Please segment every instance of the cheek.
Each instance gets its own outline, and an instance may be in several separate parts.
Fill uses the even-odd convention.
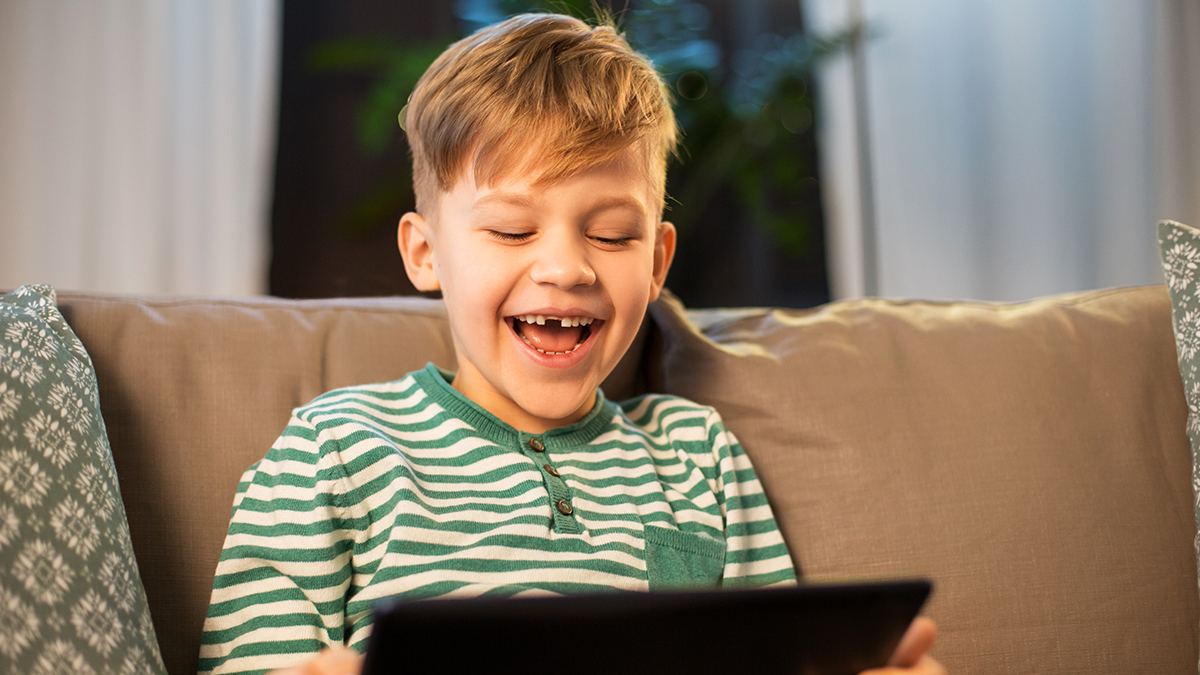
[[[451,250],[447,250],[438,261],[439,277],[444,288],[458,296],[469,304],[472,297],[486,289],[486,282],[494,267],[483,250],[461,243]]]
[[[614,265],[607,272],[609,292],[614,298],[619,298],[624,302],[642,305],[642,310],[649,297],[651,288],[653,259],[648,255],[640,255],[635,261],[624,261],[618,265]]]
[[[448,299],[448,305],[454,307],[455,313],[470,321],[479,321],[484,315],[491,316],[504,301],[512,286],[512,275],[511,266],[505,264],[502,258],[484,251],[463,250],[455,257],[443,260],[443,275],[442,279],[443,297]]]

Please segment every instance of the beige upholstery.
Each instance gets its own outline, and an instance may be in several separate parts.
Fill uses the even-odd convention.
[[[1057,297],[1016,305],[866,301],[839,303],[813,311],[713,310],[688,314],[671,298],[657,303],[639,341],[604,389],[615,398],[651,389],[681,394],[716,406],[753,457],[801,571],[813,578],[929,574],[938,584],[929,612],[943,628],[936,654],[956,673],[1188,673],[1196,671],[1200,603],[1197,598],[1186,410],[1172,343],[1169,300],[1162,286]],[[207,598],[238,476],[273,442],[292,408],[333,387],[397,378],[428,361],[453,366],[441,304],[423,299],[301,301],[255,300],[158,300],[59,293],[63,312],[92,355],[138,558],[167,667],[176,675],[193,671]]]
[[[1197,667],[1198,620],[1190,448],[1185,432],[1186,407],[1176,365],[1168,297],[1162,286],[1058,297],[1017,305],[865,301],[837,304],[812,312],[743,311],[702,316],[703,337],[661,306],[654,317],[666,323],[665,389],[718,407],[755,461],[797,564],[808,577],[931,575],[938,584],[929,610],[943,632],[936,652],[955,673],[1192,673]]]

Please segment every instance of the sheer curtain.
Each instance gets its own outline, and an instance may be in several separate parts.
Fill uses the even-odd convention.
[[[273,169],[280,8],[278,0],[0,0],[0,289],[27,283],[49,283],[64,289],[153,294],[255,294],[265,292],[270,195]]]
[[[1200,224],[1200,4],[1192,0],[971,0],[801,0],[811,32],[827,36],[864,18],[869,32],[861,49],[828,61],[820,73],[822,161],[829,220],[834,294],[1011,300],[1096,287],[1161,282],[1153,224],[1163,217]]]

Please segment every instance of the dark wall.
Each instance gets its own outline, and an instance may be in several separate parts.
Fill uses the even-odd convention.
[[[458,28],[451,2],[397,2],[390,0],[308,0],[283,3],[279,130],[272,222],[271,294],[285,297],[316,297],[414,294],[405,274],[396,243],[396,225],[403,210],[379,217],[374,223],[350,223],[353,211],[381,182],[407,180],[407,174],[397,171],[408,164],[407,147],[399,132],[383,152],[375,157],[361,151],[356,134],[356,119],[361,104],[375,81],[370,75],[318,70],[312,63],[315,48],[332,40],[377,36],[425,41],[453,33]]]

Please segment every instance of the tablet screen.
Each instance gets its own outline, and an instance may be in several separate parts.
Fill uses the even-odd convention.
[[[722,673],[850,675],[884,664],[931,591],[931,582],[921,579],[849,584],[805,584],[787,588],[640,593],[628,592],[562,597],[443,599],[381,605],[377,610],[363,671],[364,675],[444,673],[555,673],[625,675],[684,673],[699,675]]]

